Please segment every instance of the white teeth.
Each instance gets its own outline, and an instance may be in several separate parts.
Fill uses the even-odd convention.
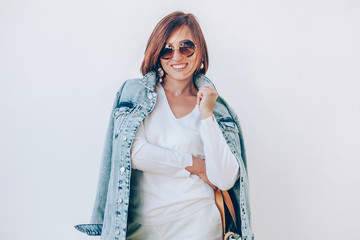
[[[185,64],[182,64],[178,65],[173,65],[171,66],[178,69],[183,68],[187,65]]]

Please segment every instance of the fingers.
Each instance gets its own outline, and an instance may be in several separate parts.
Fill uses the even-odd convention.
[[[206,174],[206,171],[205,171],[203,172],[202,172],[199,174],[198,175],[202,180],[210,186],[213,190],[217,190],[217,187],[209,181],[209,180]]]
[[[193,161],[193,166],[184,168],[190,172],[190,173],[198,175],[201,179],[209,185],[213,190],[217,190],[217,187],[209,181],[209,180],[206,173],[206,164],[204,160],[204,159],[193,156],[192,155]]]
[[[200,87],[198,92],[197,95],[197,104],[199,105],[201,100],[204,96],[206,94],[216,93],[217,95],[217,93],[213,85],[211,84],[206,84]]]
[[[218,190],[216,189],[218,188],[207,179],[206,183],[210,185],[209,186],[214,190]]]
[[[211,84],[206,84],[202,86],[198,89],[200,90],[202,89],[205,90],[211,90],[216,91],[213,85]]]
[[[197,94],[197,105],[199,105],[201,100],[203,96],[203,94],[204,93],[200,92],[200,89]]]
[[[211,184],[210,186],[212,187],[215,192],[218,188],[215,186],[215,185]]]
[[[204,85],[199,88],[198,95],[201,95],[202,93],[202,95],[210,93],[216,93],[217,95],[217,92],[212,84],[206,84],[208,85]]]
[[[214,89],[214,86],[213,85],[209,83],[210,84],[205,84],[200,87],[199,89],[204,88],[210,88]]]

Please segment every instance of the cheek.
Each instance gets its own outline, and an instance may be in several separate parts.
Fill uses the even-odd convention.
[[[160,61],[161,67],[165,72],[168,67],[166,64],[167,62],[166,61],[161,59]]]
[[[160,59],[160,62],[161,66],[164,66],[165,64],[163,59]]]
[[[198,67],[201,63],[201,57],[198,51],[196,51],[196,55],[193,63],[195,67]]]
[[[198,59],[194,59],[194,61],[192,63],[193,66],[191,67],[194,69],[196,69],[199,65],[200,64]]]

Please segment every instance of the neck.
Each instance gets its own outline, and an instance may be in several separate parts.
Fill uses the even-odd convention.
[[[180,95],[193,95],[193,94],[195,87],[193,83],[192,78],[190,78],[187,80],[172,80],[165,78],[163,84],[162,82],[163,87],[166,91],[170,92],[177,96]]]

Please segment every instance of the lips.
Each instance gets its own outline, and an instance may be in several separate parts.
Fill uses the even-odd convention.
[[[185,68],[187,65],[187,63],[183,63],[185,64],[175,64],[171,65],[173,69],[177,70],[181,70]]]

